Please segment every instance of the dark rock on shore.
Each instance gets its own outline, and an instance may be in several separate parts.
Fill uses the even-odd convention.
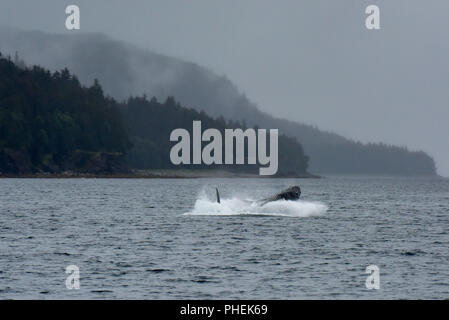
[[[23,174],[27,174],[32,172],[32,165],[30,160],[28,156],[25,152],[17,151],[6,148],[0,150],[0,172],[2,173]]]
[[[75,150],[64,163],[63,167],[64,171],[72,170],[81,173],[107,174],[120,173],[125,173],[129,172],[123,153],[101,152],[94,152]]]

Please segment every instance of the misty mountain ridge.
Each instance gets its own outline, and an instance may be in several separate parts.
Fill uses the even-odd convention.
[[[13,55],[16,51],[30,65],[37,64],[53,70],[60,70],[66,67],[73,72],[84,85],[91,84],[95,78],[99,79],[105,92],[117,100],[123,100],[130,96],[146,95],[153,96],[162,101],[169,96],[173,96],[184,105],[206,113],[215,118],[221,116],[229,120],[241,121],[248,127],[278,128],[281,133],[297,138],[310,158],[309,169],[313,173],[354,174],[373,174],[434,175],[436,171],[434,160],[424,152],[410,152],[404,147],[397,147],[380,144],[364,144],[352,141],[339,135],[320,130],[316,127],[278,118],[261,111],[226,77],[217,75],[210,70],[197,64],[145,50],[123,42],[114,40],[100,34],[50,34],[38,31],[24,31],[8,28],[0,28],[0,51]]]

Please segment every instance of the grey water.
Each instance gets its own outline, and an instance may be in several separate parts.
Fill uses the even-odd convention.
[[[358,177],[328,177],[321,179],[0,179],[0,299],[449,299],[449,180],[437,178]],[[295,203],[283,201],[261,209],[245,200],[266,197],[294,184],[301,185],[302,191],[301,200]],[[80,271],[80,289],[66,289],[67,265],[77,265]],[[368,290],[365,284],[369,264],[379,267],[380,288]],[[215,186],[220,190],[222,204],[215,203]]]

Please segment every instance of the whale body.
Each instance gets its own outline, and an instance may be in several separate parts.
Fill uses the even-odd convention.
[[[301,194],[301,190],[299,186],[292,186],[271,197],[263,199],[256,201],[256,202],[260,203],[261,207],[267,203],[280,200],[297,200],[299,199]],[[218,188],[216,188],[217,202],[220,203],[220,197],[219,193]]]
[[[301,194],[301,190],[299,186],[292,186],[271,197],[264,199],[260,200],[262,203],[262,205],[267,204],[265,203],[281,200],[297,200],[299,199]]]

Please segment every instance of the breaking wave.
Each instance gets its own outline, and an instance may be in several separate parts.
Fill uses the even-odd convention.
[[[258,203],[248,199],[241,199],[234,197],[228,199],[224,198],[221,199],[221,203],[217,203],[215,199],[211,201],[203,192],[196,201],[192,210],[183,215],[210,215],[221,216],[244,215],[280,216],[291,217],[306,217],[318,215],[325,213],[328,208],[325,204],[318,202],[312,202],[301,200],[294,201],[280,200],[274,202],[270,202],[262,206]]]

